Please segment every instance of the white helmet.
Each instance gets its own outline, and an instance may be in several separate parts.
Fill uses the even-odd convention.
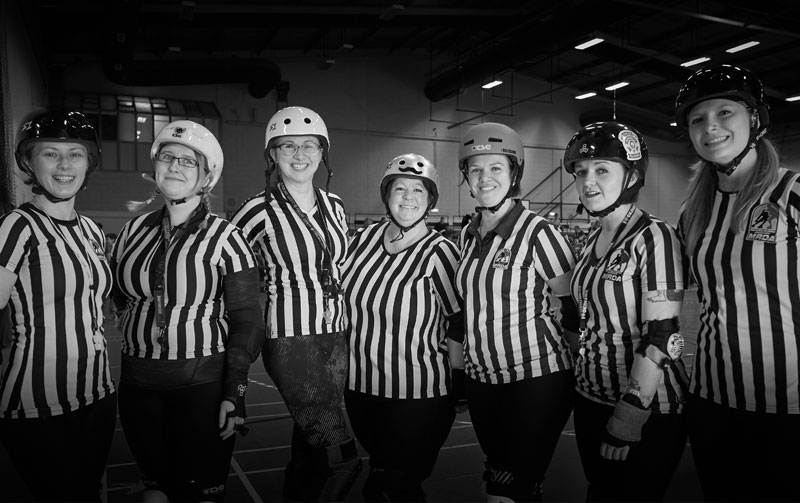
[[[175,143],[183,145],[203,155],[207,162],[207,168],[208,178],[202,191],[210,192],[220,179],[223,168],[224,159],[221,147],[215,136],[205,126],[189,120],[179,120],[170,123],[159,132],[152,145],[150,152],[150,159],[153,163],[162,145],[166,143]]]
[[[269,161],[268,149],[270,148],[270,143],[273,139],[281,136],[292,135],[302,136],[307,135],[313,135],[319,137],[322,143],[323,151],[324,156],[330,147],[330,143],[327,128],[321,116],[309,108],[298,106],[291,106],[282,109],[275,113],[270,119],[266,131],[264,156]]]

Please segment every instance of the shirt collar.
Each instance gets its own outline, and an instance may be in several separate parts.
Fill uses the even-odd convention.
[[[514,200],[515,203],[511,210],[503,217],[496,227],[487,233],[487,236],[493,233],[505,239],[509,237],[516,223],[523,211],[523,207],[520,200]],[[478,213],[471,221],[467,228],[467,233],[471,234],[480,240],[479,227],[483,217],[482,213]]]

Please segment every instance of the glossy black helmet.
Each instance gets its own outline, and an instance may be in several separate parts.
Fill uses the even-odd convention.
[[[15,154],[19,168],[28,175],[34,177],[29,165],[22,160],[27,156],[32,143],[39,141],[72,142],[79,143],[86,147],[89,155],[87,177],[98,165],[101,151],[100,144],[96,129],[82,113],[75,111],[48,111],[37,113],[23,123],[17,139],[17,145]]]
[[[680,128],[688,129],[687,115],[696,104],[710,99],[721,98],[744,102],[750,108],[758,114],[759,120],[759,127],[755,134],[760,137],[767,131],[770,122],[768,105],[765,89],[761,81],[751,72],[747,69],[725,64],[702,69],[690,76],[681,88],[676,99],[675,110],[676,122]]]
[[[634,128],[615,121],[606,121],[604,122],[596,122],[583,127],[576,132],[566,147],[563,162],[564,168],[569,174],[574,174],[574,164],[579,161],[587,159],[605,159],[619,162],[637,173],[643,185],[649,160],[648,148],[642,135]]]

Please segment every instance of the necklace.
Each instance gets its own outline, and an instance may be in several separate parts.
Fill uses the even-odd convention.
[[[588,337],[588,289],[594,278],[597,273],[598,266],[607,259],[610,252],[614,247],[621,236],[624,228],[633,216],[636,207],[632,204],[630,208],[614,234],[602,256],[598,257],[596,261],[590,260],[590,272],[584,277],[587,279],[584,283],[579,300],[580,307],[579,312],[580,316],[579,335],[579,343],[580,347],[579,352],[580,356],[585,356]]]

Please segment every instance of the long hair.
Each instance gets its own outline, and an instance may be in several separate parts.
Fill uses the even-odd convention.
[[[705,231],[712,214],[717,180],[716,168],[706,161],[701,160],[689,168],[692,172],[682,212],[681,220],[685,241],[687,255],[692,256],[701,234]],[[744,232],[747,224],[747,213],[752,204],[778,181],[779,156],[773,144],[768,139],[761,139],[756,146],[756,165],[744,181],[735,201],[731,228],[735,233]]]

